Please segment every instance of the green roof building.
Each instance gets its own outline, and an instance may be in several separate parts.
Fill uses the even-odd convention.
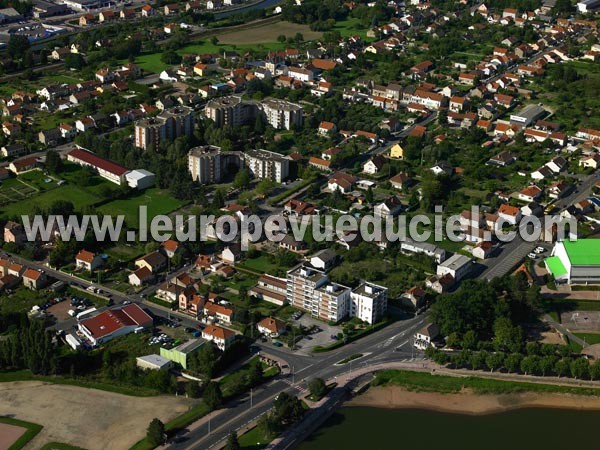
[[[600,239],[581,239],[574,241],[567,240],[557,242],[550,257],[545,260],[546,267],[557,281],[562,281],[572,284],[600,284]]]

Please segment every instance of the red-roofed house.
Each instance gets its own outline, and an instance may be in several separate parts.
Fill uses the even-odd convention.
[[[328,180],[328,187],[330,191],[340,190],[343,193],[347,193],[351,191],[356,179],[353,175],[347,173],[341,172],[337,172]]]
[[[146,283],[152,281],[154,277],[153,273],[146,267],[141,267],[136,270],[129,275],[128,280],[129,284],[133,286],[141,286]]]
[[[502,219],[507,223],[512,225],[516,225],[520,220],[522,216],[521,209],[517,207],[508,204],[504,204],[500,206],[498,212],[498,216]]]
[[[219,349],[224,351],[231,343],[235,338],[235,332],[218,326],[212,325],[208,325],[202,332],[202,338],[206,340],[214,342]]]
[[[109,341],[117,337],[128,334],[132,332],[139,327],[148,328],[153,325],[153,319],[136,304],[129,305],[107,310],[91,318],[81,321],[78,326],[79,331],[95,346]]]
[[[31,269],[33,268],[27,268],[24,272],[22,276],[23,280],[23,285],[29,289],[38,290],[46,285],[47,279],[45,272],[41,270]]]
[[[221,321],[219,322],[231,323],[234,313],[232,309],[223,306],[216,303],[209,302],[204,305],[203,313],[206,317],[211,319]]]
[[[116,184],[120,185],[125,182],[125,175],[130,171],[127,169],[114,162],[104,159],[93,153],[82,148],[75,148],[67,154],[67,160],[83,166],[92,167],[102,177]]]
[[[102,260],[100,256],[95,254],[95,253],[84,250],[80,250],[75,258],[75,262],[76,268],[80,268],[91,272],[95,270],[102,265]]]
[[[260,333],[270,337],[275,338],[281,335],[285,330],[285,323],[275,318],[271,317],[267,317],[257,323],[257,328]]]
[[[177,252],[181,247],[181,244],[174,240],[170,239],[165,241],[161,244],[161,246],[164,252],[168,258],[172,258]]]

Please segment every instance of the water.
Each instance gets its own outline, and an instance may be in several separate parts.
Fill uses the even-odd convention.
[[[585,411],[554,409],[520,409],[497,414],[477,416],[453,414],[411,409],[384,409],[364,407],[347,407],[339,410],[319,429],[296,449],[303,450],[441,450],[563,450],[600,448],[595,430],[600,422],[600,411]]]

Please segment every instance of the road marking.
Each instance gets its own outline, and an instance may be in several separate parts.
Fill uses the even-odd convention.
[[[305,367],[302,369],[295,372],[295,374],[297,374],[313,366],[315,364],[310,364],[310,365]]]

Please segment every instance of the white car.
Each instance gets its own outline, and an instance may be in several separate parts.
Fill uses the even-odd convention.
[[[531,259],[537,259],[537,255],[534,253],[529,253],[528,256]]]
[[[545,250],[543,247],[536,247],[534,251],[536,254],[540,254],[546,251]]]

